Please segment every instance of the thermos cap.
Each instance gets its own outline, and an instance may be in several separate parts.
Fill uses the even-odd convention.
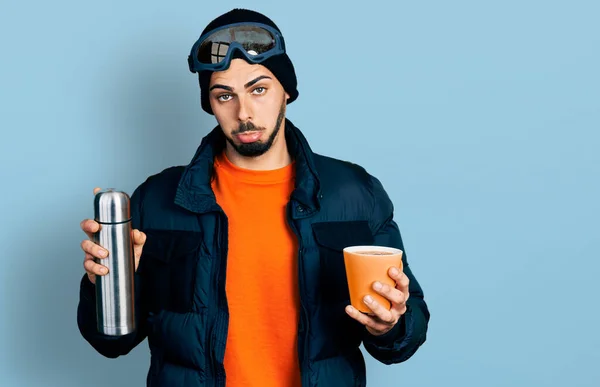
[[[125,192],[117,191],[114,189],[110,188],[98,192],[95,196],[94,202],[95,220],[101,223],[117,223],[129,221],[131,219],[130,210],[130,197]]]

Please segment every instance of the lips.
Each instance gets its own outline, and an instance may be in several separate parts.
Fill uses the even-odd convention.
[[[262,132],[260,131],[247,131],[249,132],[240,133],[235,136],[239,139],[240,143],[241,142],[245,144],[254,142],[260,139]]]

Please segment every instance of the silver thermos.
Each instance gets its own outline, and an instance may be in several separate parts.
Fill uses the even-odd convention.
[[[126,193],[109,189],[96,193],[94,201],[95,219],[100,225],[100,229],[94,236],[94,242],[107,250],[109,254],[107,258],[95,260],[108,268],[108,274],[102,276],[96,275],[96,296],[97,326],[100,333],[113,336],[125,335],[135,331],[134,282],[135,265],[132,238],[131,234],[132,230],[131,220],[130,199]]]

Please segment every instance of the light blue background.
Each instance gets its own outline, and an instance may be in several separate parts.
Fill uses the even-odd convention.
[[[289,107],[288,116],[305,132],[315,151],[359,163],[382,180],[396,206],[397,215],[413,270],[424,288],[432,316],[427,343],[407,363],[386,367],[367,356],[369,386],[500,386],[600,386],[599,222],[600,208],[600,7],[598,1],[386,1],[352,2],[198,1],[2,1],[0,8],[0,166],[1,170],[0,385],[10,386],[143,386],[149,361],[146,341],[125,357],[113,361],[99,356],[80,336],[75,323],[79,281],[83,271],[79,221],[92,215],[92,188],[113,186],[130,192],[149,175],[190,160],[201,139],[216,122],[200,109],[197,80],[187,69],[186,56],[196,38],[209,20],[235,6],[250,6],[271,16],[282,29],[298,74],[300,98]]]

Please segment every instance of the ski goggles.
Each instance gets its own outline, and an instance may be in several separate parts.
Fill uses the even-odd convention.
[[[192,73],[203,71],[221,71],[227,69],[236,49],[251,63],[257,64],[273,56],[285,53],[285,45],[282,35],[272,27],[261,23],[244,22],[226,25],[211,31],[201,36],[192,47],[188,60],[189,68]]]

